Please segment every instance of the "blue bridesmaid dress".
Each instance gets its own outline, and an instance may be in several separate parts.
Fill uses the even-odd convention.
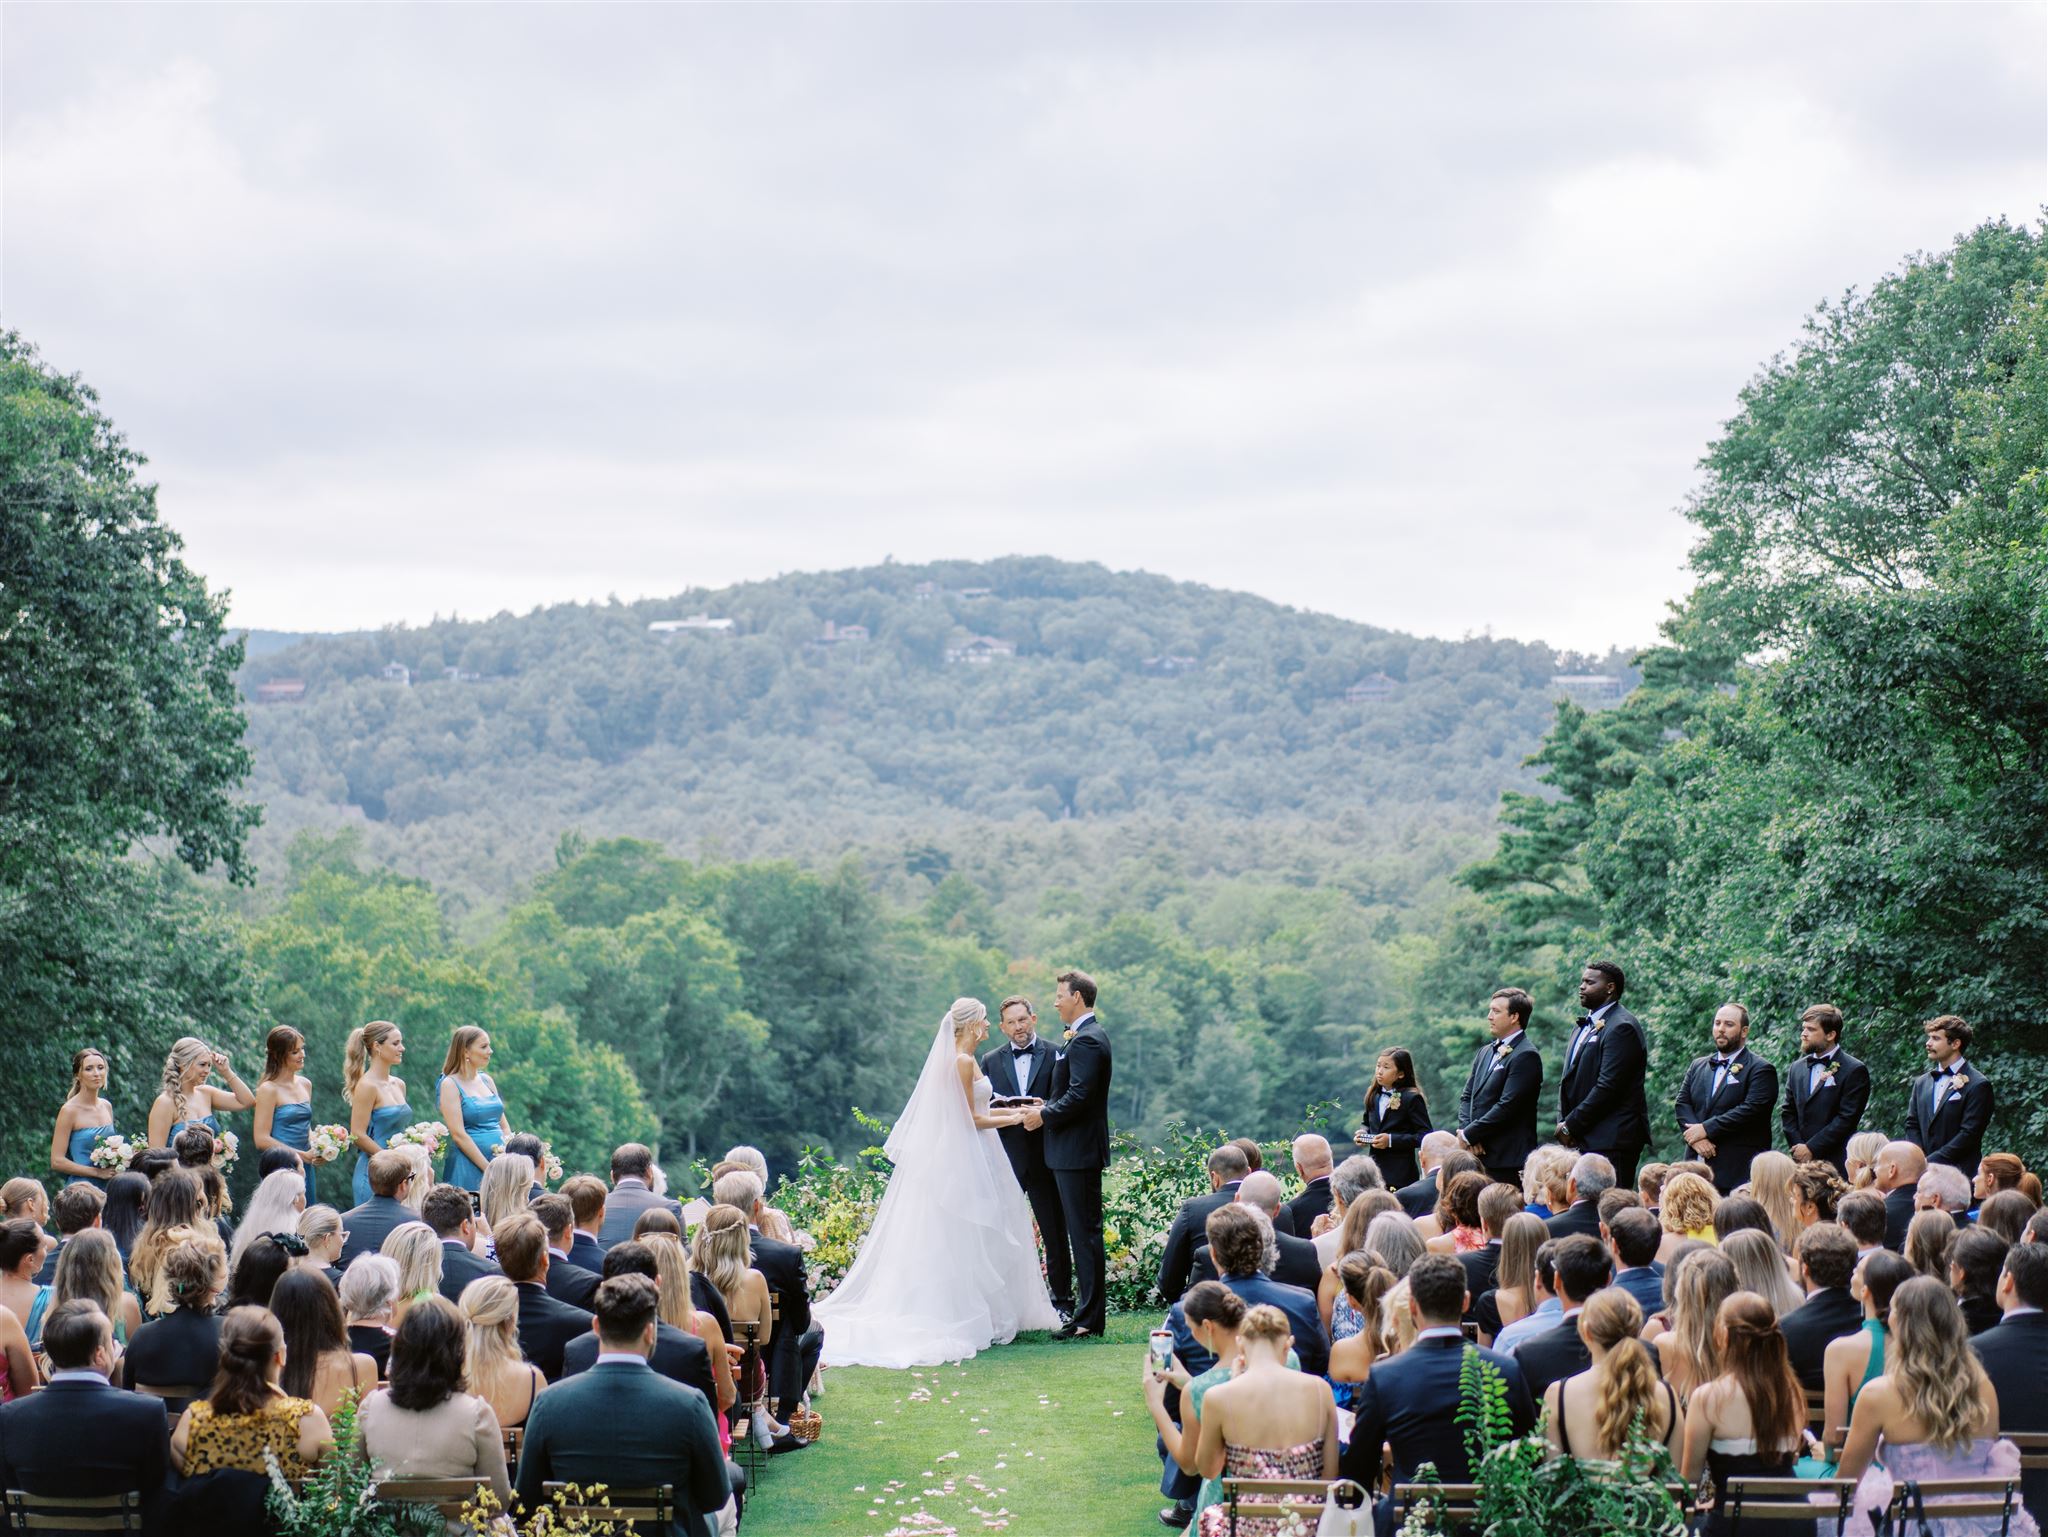
[[[171,1126],[167,1138],[167,1143],[174,1146],[179,1133],[189,1125],[202,1125],[208,1128],[218,1140],[224,1130],[215,1114],[210,1113],[193,1121],[181,1120],[176,1122]]]
[[[274,1107],[271,1134],[276,1141],[300,1152],[304,1160],[305,1200],[309,1208],[317,1203],[315,1180],[315,1167],[310,1160],[310,1133],[313,1122],[310,1100],[303,1103],[280,1102]]]
[[[67,1155],[73,1162],[90,1165],[92,1151],[100,1139],[115,1132],[115,1126],[110,1123],[102,1126],[76,1128],[70,1135],[67,1148]],[[67,1185],[82,1183],[102,1183],[86,1176],[72,1175],[66,1181]]]
[[[483,1096],[470,1096],[456,1079],[461,1104],[463,1129],[487,1159],[502,1150],[504,1138],[501,1122],[504,1112],[503,1100],[495,1091]],[[451,1137],[444,1159],[441,1173],[443,1180],[466,1190],[480,1190],[484,1170],[467,1157]]]
[[[391,1135],[412,1123],[412,1112],[408,1103],[380,1106],[374,1109],[367,1128],[368,1137],[381,1147],[386,1146]],[[352,1192],[355,1205],[362,1205],[371,1199],[372,1192],[369,1180],[369,1155],[359,1150],[352,1181]]]

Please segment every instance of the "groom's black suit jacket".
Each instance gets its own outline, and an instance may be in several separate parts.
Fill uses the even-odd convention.
[[[1004,1126],[997,1130],[1019,1184],[1028,1185],[1031,1177],[1047,1171],[1044,1146],[1047,1133],[1043,1128],[1034,1132],[1021,1126]],[[1016,1096],[1018,1088],[1011,1043],[1004,1037],[999,1045],[982,1056],[979,1063],[996,1096]],[[1048,1101],[1053,1097],[1056,1050],[1042,1035],[1033,1040],[1028,1095]]]
[[[1108,1036],[1091,1014],[1055,1059],[1051,1098],[1042,1110],[1045,1164],[1052,1169],[1102,1169],[1108,1164],[1110,1152],[1107,1111],[1112,1073],[1112,1055]]]

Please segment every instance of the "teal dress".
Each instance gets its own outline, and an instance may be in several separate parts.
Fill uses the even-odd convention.
[[[67,1155],[72,1161],[83,1164],[91,1164],[91,1155],[98,1141],[116,1131],[114,1125],[110,1123],[102,1126],[76,1128],[70,1135],[67,1147]],[[102,1183],[87,1176],[73,1175],[66,1180],[67,1185],[83,1183]]]
[[[1863,1388],[1884,1373],[1884,1354],[1887,1335],[1885,1322],[1873,1319],[1865,1319],[1861,1329],[1871,1337],[1870,1353],[1865,1371],[1850,1399],[1845,1421],[1853,1417],[1854,1405]],[[1804,1479],[1834,1478],[1839,1449],[1831,1449],[1829,1457],[1821,1458],[1802,1456],[1796,1460],[1793,1476]]]
[[[373,1110],[367,1130],[368,1137],[381,1147],[386,1146],[391,1135],[411,1124],[412,1112],[408,1102],[381,1106]],[[369,1179],[369,1155],[359,1150],[352,1181],[353,1204],[359,1206],[369,1201],[372,1195]]]
[[[310,1133],[313,1121],[311,1106],[309,1101],[302,1103],[279,1102],[274,1108],[271,1135],[275,1141],[302,1153],[305,1188],[305,1200],[308,1208],[316,1204],[315,1167],[310,1160]]]
[[[167,1143],[174,1146],[179,1133],[189,1126],[198,1125],[207,1127],[217,1139],[222,1135],[223,1129],[217,1117],[210,1113],[196,1120],[179,1120],[172,1125],[167,1136]]]
[[[456,1078],[463,1130],[488,1160],[502,1149],[504,1138],[501,1122],[504,1112],[504,1103],[495,1090],[483,1096],[471,1096],[463,1090],[460,1080]],[[484,1170],[462,1152],[451,1136],[440,1173],[443,1180],[466,1190],[480,1190]],[[451,1081],[444,1076],[440,1083]]]

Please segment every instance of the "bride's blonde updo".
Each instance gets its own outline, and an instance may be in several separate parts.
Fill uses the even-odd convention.
[[[955,1038],[970,1030],[977,1024],[985,1021],[987,1017],[985,1007],[979,1000],[969,997],[962,997],[955,1000],[949,1012],[949,1017]]]

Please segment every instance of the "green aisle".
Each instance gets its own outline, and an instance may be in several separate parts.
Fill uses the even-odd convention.
[[[742,1537],[939,1537],[1005,1530],[1012,1537],[1090,1537],[1165,1531],[1154,1518],[1161,1503],[1153,1429],[1138,1385],[1150,1315],[1114,1317],[1104,1341],[1058,1344],[1039,1334],[955,1366],[896,1372],[857,1368],[832,1370],[817,1406],[826,1423],[822,1440],[804,1451],[770,1459],[758,1496],[750,1500]]]

